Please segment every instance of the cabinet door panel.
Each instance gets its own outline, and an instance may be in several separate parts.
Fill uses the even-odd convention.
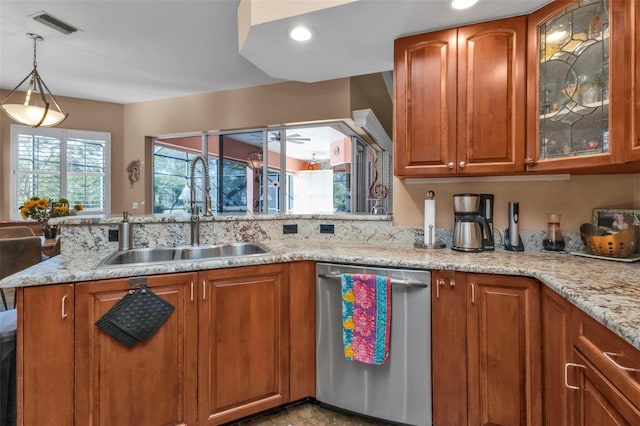
[[[539,326],[540,310],[539,285],[537,281],[523,278],[488,275],[467,274],[468,302],[468,331],[469,412],[469,424],[484,425],[533,425],[541,423],[540,331]]]
[[[19,414],[18,424],[24,426],[69,426],[73,424],[74,371],[73,367],[74,353],[74,284],[31,287],[18,289],[17,300],[18,318],[17,343],[18,351],[17,361],[18,393],[17,410]]]
[[[76,425],[167,425],[196,424],[196,310],[195,301],[191,302],[191,284],[196,278],[196,274],[176,274],[150,277],[147,284],[159,296],[173,305],[175,309],[168,319],[150,339],[128,348],[97,328],[94,323],[121,298],[125,295],[129,287],[127,278],[76,285],[77,312],[76,339]]]
[[[289,284],[290,298],[289,308],[290,314],[289,328],[290,332],[290,400],[293,401],[316,395],[315,342],[316,319],[315,304],[315,263],[311,261],[304,261],[300,262],[292,262],[289,268],[290,286]]]
[[[548,287],[543,286],[541,299],[542,303],[542,340],[544,415],[544,424],[548,426],[567,426],[571,424],[570,414],[568,403],[568,390],[564,383],[564,365],[571,360],[572,347],[571,331],[571,305],[564,299]]]
[[[579,389],[571,390],[573,409],[575,420],[573,424],[581,426],[630,426],[640,424],[640,411],[613,386],[605,376],[577,350],[574,353],[574,361],[583,368],[573,368],[577,371],[576,377],[578,381]]]
[[[458,172],[467,173],[480,173],[484,172],[499,173],[523,171],[525,126],[525,105],[526,17],[518,17],[458,28],[458,143],[457,151],[458,167],[465,161],[465,168],[459,168]]]
[[[432,372],[433,424],[440,426],[457,426],[467,424],[467,357],[466,346],[467,324],[466,309],[467,311],[465,274],[451,271],[432,271]]]
[[[611,166],[621,164],[632,155],[633,132],[630,125],[632,118],[632,78],[634,66],[632,62],[633,14],[634,0],[610,0],[606,2],[580,2],[576,1],[555,1],[531,14],[528,21],[527,156],[536,162],[527,169],[533,171],[553,171],[585,169],[589,171],[614,170]],[[570,36],[558,39],[553,37],[558,24],[564,21]],[[598,32],[596,22],[604,22],[604,31]]]
[[[633,117],[633,128],[631,140],[631,148],[628,154],[628,161],[640,161],[640,65],[638,57],[640,54],[640,36],[638,36],[638,32],[640,32],[640,4],[637,2],[632,2],[634,11],[633,15],[634,19],[631,27],[632,29],[631,34],[633,34],[635,39],[635,50],[636,60],[633,66],[635,73],[635,89],[633,109],[634,114]]]
[[[288,293],[286,268],[281,265],[264,265],[259,267],[236,268],[201,273],[199,279],[201,284],[199,322],[199,411],[201,424],[219,424],[283,404],[288,401],[288,335]]]
[[[455,162],[456,120],[456,64],[457,58],[456,29],[442,31],[395,40],[395,90],[394,151],[395,175],[403,177],[427,175],[450,174],[455,172],[455,167],[449,168],[448,163]]]

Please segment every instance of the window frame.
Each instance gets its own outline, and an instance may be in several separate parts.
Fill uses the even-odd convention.
[[[19,200],[17,194],[19,158],[19,136],[22,135],[50,137],[59,139],[61,151],[60,156],[60,197],[67,198],[67,142],[69,138],[87,139],[101,141],[105,143],[104,154],[105,171],[104,176],[104,210],[81,211],[80,214],[101,215],[111,215],[111,134],[107,132],[58,128],[35,128],[28,126],[13,124],[10,127],[10,147],[11,151],[10,162],[11,173],[10,184],[10,212],[9,216],[11,220],[23,220],[19,212],[19,206],[26,200]]]

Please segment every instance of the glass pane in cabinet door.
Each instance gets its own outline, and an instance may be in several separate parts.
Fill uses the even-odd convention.
[[[539,154],[541,159],[545,159],[597,154],[608,152],[609,82],[608,74],[609,64],[609,31],[608,0],[583,0],[552,17],[540,27],[539,127]]]

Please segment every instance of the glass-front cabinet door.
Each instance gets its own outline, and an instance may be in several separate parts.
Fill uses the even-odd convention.
[[[629,68],[624,65],[630,62],[624,46],[629,44],[623,40],[628,22],[624,12],[630,0],[584,0],[555,2],[531,15],[529,31],[529,73],[536,74],[529,76],[528,94],[529,102],[528,115],[527,170],[556,170],[603,166],[624,162],[624,152],[629,106],[625,107],[624,92],[630,88]]]

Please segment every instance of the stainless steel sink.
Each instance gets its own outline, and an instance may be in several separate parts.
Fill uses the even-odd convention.
[[[181,259],[189,260],[193,260],[224,257],[247,256],[268,253],[270,250],[264,245],[257,243],[234,243],[236,244],[231,244],[208,246],[198,246],[185,248],[180,251]]]
[[[262,243],[252,242],[235,243],[215,245],[197,246],[190,246],[171,248],[143,248],[114,252],[102,260],[95,268],[103,268],[121,266],[138,266],[159,263],[168,263],[203,260],[210,260],[231,257],[242,257],[266,254],[272,251]]]

